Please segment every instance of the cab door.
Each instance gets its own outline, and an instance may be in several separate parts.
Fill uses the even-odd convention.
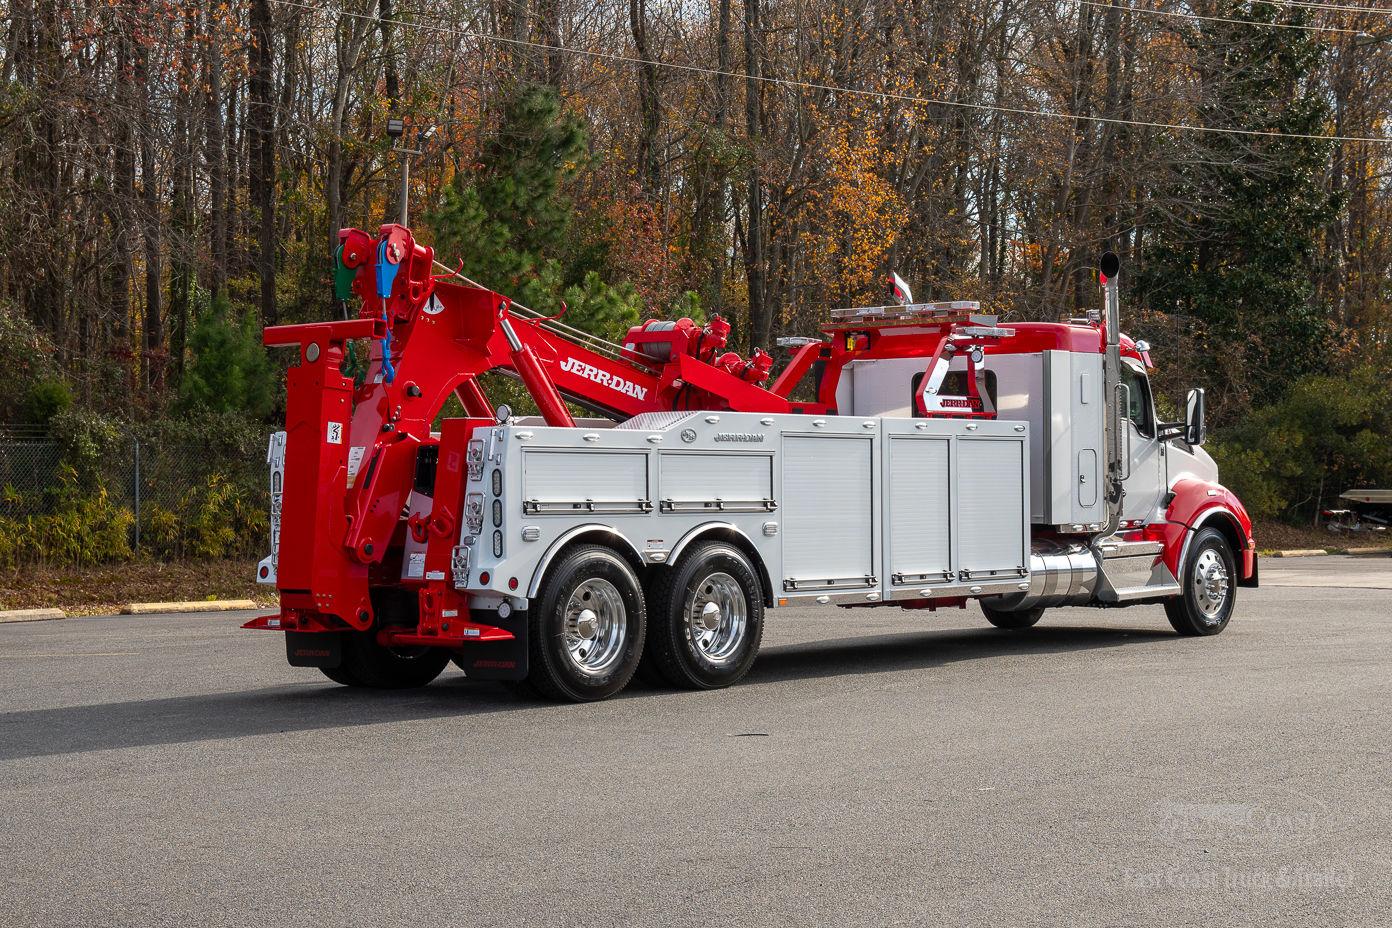
[[[1124,482],[1125,494],[1121,517],[1123,521],[1143,520],[1150,522],[1155,516],[1155,510],[1166,487],[1163,448],[1156,438],[1156,420],[1147,376],[1140,364],[1129,358],[1122,358],[1121,382],[1126,388],[1122,395],[1128,406],[1123,413],[1129,446],[1129,473]]]

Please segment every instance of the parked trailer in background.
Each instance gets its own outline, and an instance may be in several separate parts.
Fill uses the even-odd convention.
[[[246,626],[285,632],[288,659],[350,686],[423,686],[452,660],[472,679],[502,679],[559,700],[592,700],[616,694],[636,672],[694,689],[728,686],[744,676],[757,655],[767,610],[795,604],[936,609],[978,600],[989,621],[1003,628],[1028,628],[1053,606],[1158,604],[1180,634],[1216,635],[1232,618],[1236,587],[1258,583],[1250,521],[1203,449],[1203,393],[1193,391],[1185,423],[1157,422],[1147,380],[1146,347],[1121,336],[1117,323],[1114,255],[1105,269],[1105,311],[1098,320],[1001,326],[972,303],[915,304],[901,283],[902,305],[836,311],[821,340],[791,339],[795,358],[771,388],[763,388],[772,359],[726,353],[724,323],[647,322],[616,346],[530,313],[493,292],[433,277],[433,255],[400,226],[385,226],[376,241],[355,230],[342,234],[340,286],[363,301],[358,320],[267,329],[266,344],[298,346],[302,364],[290,370],[286,433],[271,449],[274,479],[283,479],[277,547],[259,573],[281,591],[281,610]],[[521,419],[491,408],[476,378],[494,367],[523,380],[544,415]],[[338,373],[346,342],[372,338],[371,366],[360,388]],[[461,399],[468,416],[431,426],[450,393]],[[788,399],[810,377],[816,401]],[[563,399],[602,414],[577,420]]]

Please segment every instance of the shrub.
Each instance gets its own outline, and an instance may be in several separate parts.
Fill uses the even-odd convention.
[[[185,493],[173,510],[157,505],[142,508],[142,548],[155,555],[171,559],[193,558],[198,560],[260,553],[268,546],[269,514],[257,494],[215,473]]]
[[[72,393],[66,382],[58,379],[51,379],[35,383],[30,389],[20,413],[22,420],[27,423],[47,425],[59,414],[72,409],[74,401]]]
[[[1342,491],[1361,486],[1388,486],[1392,481],[1392,385],[1380,365],[1368,363],[1343,376],[1313,375],[1301,378],[1279,402],[1251,413],[1242,424],[1217,436],[1210,449],[1221,469],[1224,483],[1233,489],[1255,518],[1309,519],[1317,508],[1328,507]]]
[[[0,547],[0,565],[12,568],[24,563],[46,563],[78,566],[129,559],[132,553],[129,544],[134,515],[128,508],[114,504],[103,485],[90,492],[82,486],[77,472],[70,464],[63,464],[60,471],[60,485],[54,492],[55,504],[47,514],[0,520],[0,532],[4,537]]]

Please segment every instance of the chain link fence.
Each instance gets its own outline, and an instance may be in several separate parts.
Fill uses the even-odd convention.
[[[64,444],[33,427],[0,426],[0,517],[15,525],[31,527],[73,511],[82,514],[97,506],[104,513],[115,513],[124,527],[131,554],[147,549],[164,557],[245,555],[269,549],[270,500],[265,444],[238,456],[196,445],[142,441],[130,434],[102,459],[98,474],[81,476],[66,462]]]

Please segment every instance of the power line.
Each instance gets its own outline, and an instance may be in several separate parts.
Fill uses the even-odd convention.
[[[1141,7],[1124,6],[1119,4],[1100,2],[1096,0],[1076,0],[1079,4],[1104,9],[1114,9],[1124,12],[1178,18],[1193,21],[1201,21],[1245,25],[1252,25],[1253,21],[1203,15],[1178,11],[1172,11]],[[1257,23],[1261,26],[1324,33],[1339,33],[1357,35],[1363,34],[1361,30],[1325,26],[1288,23]]]
[[[1392,8],[1372,7],[1366,7],[1344,4],[1331,4],[1315,2],[1311,0],[1268,0],[1272,5],[1308,9],[1318,11],[1387,14],[1392,13]]]
[[[927,98],[901,94],[841,87],[818,83],[721,71],[700,66],[659,61],[647,61],[629,56],[531,42],[446,26],[435,26],[396,19],[382,20],[373,15],[348,12],[340,8],[335,11],[341,16],[369,20],[405,28],[554,53],[558,52],[627,65],[660,67],[670,70],[808,90],[819,90],[837,94],[919,105],[941,106],[1067,121],[1083,120],[1099,124],[1161,129],[1195,133],[1281,139],[1379,144],[1392,143],[1392,137],[1335,136],[1200,126],[1056,112],[973,102]],[[282,5],[318,12],[329,8],[288,0],[279,0]],[[1294,6],[1293,0],[1282,0]]]

